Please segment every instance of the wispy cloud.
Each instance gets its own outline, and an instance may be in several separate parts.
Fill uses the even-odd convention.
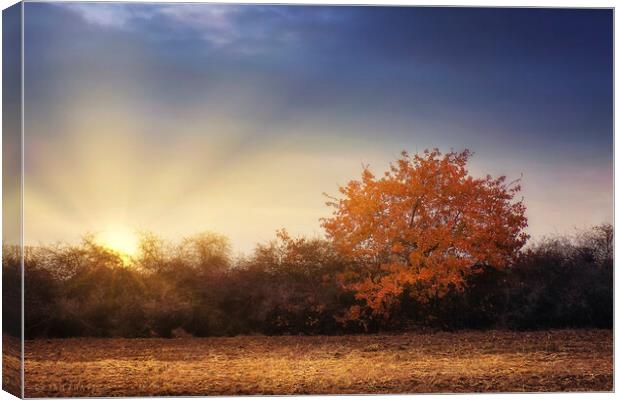
[[[144,18],[148,19],[152,17],[153,13],[148,10],[141,11],[137,8],[127,4],[111,3],[60,3],[59,6],[70,10],[80,15],[88,23],[107,28],[124,29],[131,27],[131,23],[137,19]]]
[[[227,48],[237,53],[252,54],[260,53],[284,45],[298,43],[309,36],[316,35],[340,24],[349,17],[349,11],[343,10],[336,12],[332,9],[324,7],[286,7],[266,5],[200,4],[76,3],[59,3],[56,5],[76,14],[86,23],[103,29],[129,31],[151,36],[155,39],[198,39],[210,46],[218,49]]]
[[[219,46],[227,45],[239,39],[241,33],[235,19],[239,15],[240,11],[238,7],[222,5],[187,5],[180,7],[174,5],[165,7],[155,10],[158,14],[166,18],[171,24],[198,31],[199,35],[204,40],[214,45]]]
[[[80,16],[84,22],[105,29],[133,31],[144,33],[150,30],[159,38],[163,35],[169,38],[190,37],[194,40],[198,38],[214,48],[235,47],[237,52],[250,53],[259,52],[274,44],[290,43],[299,39],[301,33],[295,30],[304,27],[295,12],[290,13],[280,7],[260,6],[254,7],[211,4],[168,4],[164,5],[150,4],[62,3],[58,5]],[[316,12],[303,13],[305,18],[309,15],[320,23],[332,23],[331,17],[317,7]],[[144,29],[146,25],[149,29]]]

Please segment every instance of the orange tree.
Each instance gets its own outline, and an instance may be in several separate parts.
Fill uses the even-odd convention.
[[[528,237],[523,230],[527,225],[524,202],[514,199],[521,189],[519,180],[507,184],[505,176],[477,178],[471,176],[466,167],[471,154],[469,150],[444,154],[434,148],[411,156],[405,151],[381,178],[376,177],[365,166],[360,180],[353,180],[340,189],[341,197],[329,197],[328,205],[334,208],[332,216],[322,220],[322,224],[338,252],[347,259],[354,261],[355,267],[340,275],[340,280],[345,288],[353,291],[359,304],[348,310],[345,320],[360,320],[364,314],[375,317],[389,318],[390,312],[405,292],[422,302],[442,297],[452,289],[461,290],[468,276],[487,266],[502,269],[513,260]]]

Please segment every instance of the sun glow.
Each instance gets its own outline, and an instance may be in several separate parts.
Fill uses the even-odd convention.
[[[97,241],[103,246],[121,254],[123,256],[130,257],[136,254],[138,247],[138,240],[135,233],[128,229],[124,228],[120,228],[118,229],[112,229],[100,232],[97,236]]]

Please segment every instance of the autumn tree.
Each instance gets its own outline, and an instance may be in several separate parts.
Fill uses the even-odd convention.
[[[323,220],[322,224],[340,254],[348,259],[355,261],[358,266],[341,275],[341,281],[345,288],[353,290],[360,305],[352,307],[348,312],[347,319],[359,319],[365,311],[372,316],[389,317],[390,311],[405,292],[422,302],[442,297],[451,289],[461,290],[468,276],[488,265],[500,269],[506,267],[514,258],[528,237],[523,230],[527,225],[523,201],[514,199],[520,190],[519,180],[507,184],[505,176],[477,178],[471,176],[466,166],[471,155],[469,150],[444,154],[435,149],[411,156],[405,151],[382,177],[375,177],[368,167],[364,168],[360,180],[353,180],[340,189],[341,197],[329,197],[328,205],[334,208],[332,216]]]

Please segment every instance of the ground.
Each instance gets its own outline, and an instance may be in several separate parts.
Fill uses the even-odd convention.
[[[21,397],[21,358],[20,354],[21,350],[21,344],[19,339],[7,335],[3,335],[2,342],[2,389],[18,397]]]
[[[505,332],[411,333],[391,335],[325,336],[304,336],[159,339],[71,339],[35,340],[26,342],[26,397],[73,396],[222,395],[245,394],[378,393],[569,391],[613,391],[613,338],[611,330],[559,330],[531,332]]]

